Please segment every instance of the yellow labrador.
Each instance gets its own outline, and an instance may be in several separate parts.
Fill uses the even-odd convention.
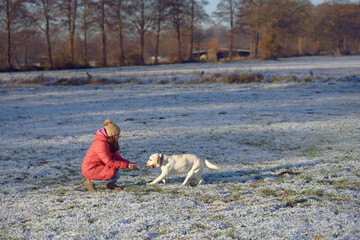
[[[152,185],[157,183],[161,181],[166,182],[165,179],[169,174],[176,174],[188,172],[188,173],[182,185],[188,185],[189,179],[193,177],[199,181],[198,185],[202,183],[203,179],[201,177],[205,165],[212,169],[221,169],[215,165],[211,164],[208,160],[203,160],[192,154],[176,155],[171,155],[159,154],[157,153],[150,156],[149,160],[147,161],[146,166],[153,168],[157,167],[161,167],[162,173],[156,179],[146,185]]]

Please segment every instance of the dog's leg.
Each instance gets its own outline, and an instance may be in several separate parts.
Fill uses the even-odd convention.
[[[166,178],[162,179],[163,183],[166,184],[166,179],[164,179]]]
[[[165,179],[166,175],[165,174],[161,174],[161,175],[156,178],[156,179],[149,183],[147,183],[147,186],[155,184],[159,182],[164,179]]]
[[[193,170],[190,170],[187,175],[184,181],[181,185],[183,186],[187,185],[190,179],[193,175],[194,174]]]
[[[198,179],[198,182],[196,186],[200,185],[203,181],[202,177],[201,176],[201,172],[203,171],[201,171],[197,172],[195,175],[194,173],[194,177],[197,181]]]

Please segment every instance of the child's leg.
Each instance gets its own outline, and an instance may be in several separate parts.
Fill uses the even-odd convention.
[[[117,182],[117,181],[120,177],[120,172],[118,168],[115,172],[115,176],[112,178],[108,180],[92,180],[93,184],[97,185],[107,183],[113,182]]]

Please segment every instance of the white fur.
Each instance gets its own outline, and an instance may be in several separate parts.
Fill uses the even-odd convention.
[[[189,179],[193,177],[199,181],[198,185],[202,183],[203,180],[201,176],[205,165],[212,169],[221,169],[215,165],[211,164],[208,160],[203,160],[192,154],[176,155],[171,155],[159,154],[157,153],[150,156],[149,160],[147,161],[146,166],[161,167],[162,173],[156,179],[146,185],[152,185],[162,181],[165,183],[165,178],[170,174],[188,173],[182,185],[188,185]],[[162,166],[160,160],[163,155],[163,159]]]

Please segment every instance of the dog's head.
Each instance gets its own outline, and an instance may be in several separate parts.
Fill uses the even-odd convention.
[[[164,158],[163,154],[161,154],[155,153],[157,154],[152,154],[149,159],[146,163],[146,166],[149,166],[151,168],[161,167],[162,166],[163,158]]]

